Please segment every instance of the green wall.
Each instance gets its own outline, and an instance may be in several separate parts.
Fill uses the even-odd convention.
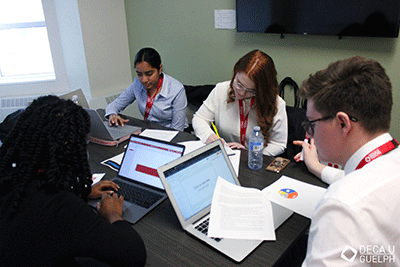
[[[331,62],[353,56],[358,55],[374,59],[378,61],[385,67],[393,85],[394,101],[392,116],[392,124],[390,133],[399,140],[400,136],[400,80],[397,73],[400,68],[400,39],[372,38],[359,38],[345,37],[340,40],[336,37],[330,36],[314,36],[286,35],[284,39],[275,34],[268,35],[264,34],[238,33],[234,30],[218,30],[214,28],[214,9],[235,9],[235,0],[211,0],[193,1],[171,0],[147,0],[143,1],[131,0],[125,0],[128,33],[133,77],[136,76],[133,66],[134,56],[139,49],[146,46],[154,47],[161,55],[165,72],[180,80],[184,84],[193,85],[211,83],[227,80],[231,78],[233,65],[244,54],[254,49],[259,49],[270,55],[274,60],[277,68],[279,81],[288,76],[292,78],[299,84],[311,74],[326,67]]]

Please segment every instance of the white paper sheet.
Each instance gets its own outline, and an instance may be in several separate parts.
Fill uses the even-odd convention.
[[[163,130],[149,129],[147,129],[140,133],[140,136],[144,136],[149,137],[160,140],[163,140],[169,142],[177,135],[179,131]]]
[[[287,208],[293,211],[306,217],[311,218],[315,208],[321,199],[323,195],[326,191],[326,189],[321,187],[312,185],[286,176],[282,176],[281,178],[269,186],[263,189],[262,191],[269,200]]]
[[[236,14],[235,10],[214,10],[214,17],[215,25],[215,29],[235,29],[236,27]]]
[[[204,146],[206,145],[202,142],[203,141],[197,140],[193,141],[188,141],[178,143],[185,146],[184,156],[185,155],[195,150]]]
[[[273,220],[273,216],[271,203],[263,194],[260,190],[253,188],[247,188],[238,186],[230,183],[220,177],[218,177],[213,197],[210,214],[210,221],[209,225],[208,236],[213,237],[259,240],[276,240]]]
[[[120,165],[121,164],[124,153],[124,152],[121,153],[115,156],[105,160],[101,162],[101,164],[109,167],[115,171],[117,171],[118,172]]]
[[[105,173],[95,173],[97,174],[92,174],[92,182],[93,180],[92,186],[97,183],[104,177]]]
[[[233,167],[235,171],[237,176],[239,176],[239,168],[240,162],[241,150],[233,150],[228,147],[232,152],[230,153],[227,151],[229,159],[230,159]]]

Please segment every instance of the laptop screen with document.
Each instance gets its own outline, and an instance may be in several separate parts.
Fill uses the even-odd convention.
[[[213,195],[216,183],[219,176],[236,185],[235,179],[228,164],[225,159],[220,147],[221,146],[215,146],[215,147],[184,162],[164,172],[165,178],[175,198],[177,204],[185,220],[189,219],[200,211],[211,205]]]
[[[165,164],[178,158],[182,155],[184,148],[165,142],[158,140],[153,140],[138,136],[132,135],[130,139],[120,167],[118,175],[126,179],[129,179],[155,187],[159,189],[165,189],[158,175],[157,170],[161,163]]]

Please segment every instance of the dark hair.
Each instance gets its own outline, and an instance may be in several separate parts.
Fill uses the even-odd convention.
[[[324,70],[319,71],[304,81],[299,91],[302,97],[313,99],[316,110],[324,116],[333,115],[340,111],[347,113],[357,119],[366,131],[372,134],[382,131],[386,132],[390,129],[391,111],[393,103],[391,82],[384,69],[377,61],[358,56],[332,63]]]
[[[268,132],[273,123],[273,119],[277,112],[277,103],[278,89],[277,72],[272,58],[265,53],[259,50],[253,50],[242,57],[235,65],[233,71],[233,75],[230,84],[230,88],[228,91],[228,103],[235,102],[235,94],[233,88],[233,82],[237,73],[242,72],[244,73],[254,82],[256,91],[255,94],[255,105],[258,117],[258,121],[261,131],[265,138],[265,141],[268,142],[269,138]]]
[[[84,198],[90,193],[91,179],[91,173],[87,156],[87,139],[90,128],[90,117],[83,108],[75,104],[70,100],[65,100],[52,95],[40,97],[32,102],[20,116],[14,127],[0,148],[0,185],[2,197],[14,190],[13,210],[17,209],[27,185],[34,180],[38,180],[40,188],[54,192],[66,190]]]
[[[147,47],[139,50],[135,57],[134,64],[135,68],[137,64],[145,61],[146,62],[153,68],[155,68],[158,70],[160,70],[161,62],[161,58],[159,54],[156,50],[152,48]]]

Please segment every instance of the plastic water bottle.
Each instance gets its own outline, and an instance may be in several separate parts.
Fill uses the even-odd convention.
[[[260,131],[260,127],[258,126],[254,126],[253,128],[253,132],[250,136],[249,141],[248,162],[248,165],[250,169],[254,170],[258,170],[262,168],[263,164],[263,156],[264,138],[261,132]]]
[[[78,96],[77,95],[73,95],[72,97],[72,101],[77,105],[79,105]]]

